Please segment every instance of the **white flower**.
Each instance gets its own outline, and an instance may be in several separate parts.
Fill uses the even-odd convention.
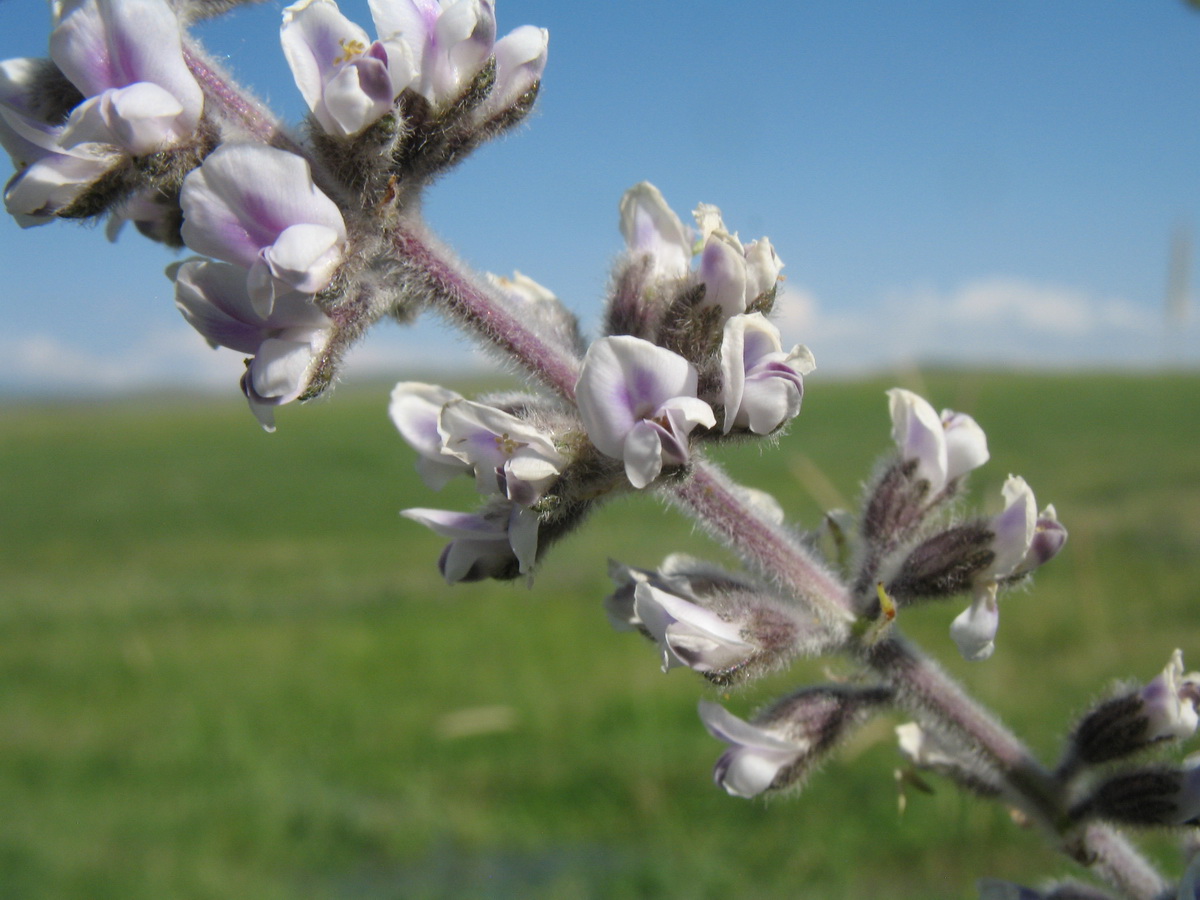
[[[990,657],[994,649],[994,638],[998,628],[997,590],[1000,582],[1017,579],[1056,554],[1066,541],[1066,531],[1057,521],[1053,507],[1047,507],[1039,517],[1033,492],[1023,478],[1010,475],[1002,489],[1006,508],[988,523],[993,536],[989,546],[994,555],[993,561],[976,576],[972,605],[957,617],[951,625],[951,636],[967,660],[981,660]]]
[[[296,154],[256,144],[224,144],[185,178],[180,198],[184,219],[181,235],[189,247],[195,251],[248,269],[247,291],[261,314],[268,315],[278,294],[294,291],[313,294],[327,286],[345,254],[347,237],[344,221],[336,204],[313,184],[308,163]]]
[[[556,449],[552,440],[527,423],[504,411],[463,399],[446,402],[440,413],[438,428],[442,441],[442,452],[471,466],[475,472],[478,490],[484,494],[499,494],[523,506],[530,506],[537,502],[558,477],[566,463],[565,457]]]
[[[687,666],[702,673],[727,671],[743,663],[757,651],[756,646],[742,639],[742,626],[724,619],[715,613],[682,597],[659,588],[647,581],[639,581],[634,588],[634,612],[637,619],[661,647],[663,656],[663,672],[678,666]]]
[[[929,496],[936,496],[947,484],[986,462],[989,456],[984,432],[970,416],[944,409],[940,418],[927,401],[910,391],[897,388],[887,391],[893,427],[893,437],[904,461],[917,460],[916,478],[929,481]]]
[[[722,230],[711,233],[701,251],[698,275],[701,282],[705,287],[704,304],[719,307],[725,319],[746,311],[747,271],[743,247],[737,239]]]
[[[451,584],[461,581],[474,581],[494,577],[511,577],[511,572],[526,574],[535,563],[538,534],[538,514],[516,504],[508,504],[481,515],[441,510],[415,508],[402,511],[402,515],[425,526],[452,541],[444,549],[438,565],[446,581]]]
[[[4,197],[5,207],[21,227],[30,227],[50,222],[58,211],[70,205],[96,179],[121,159],[120,154],[108,145],[82,144],[67,149],[61,143],[63,128],[49,125],[40,120],[28,103],[36,75],[46,61],[29,58],[18,58],[0,61],[0,143],[11,157],[16,173],[5,187]]]
[[[50,55],[59,68],[87,99],[71,112],[61,141],[65,148],[85,143],[103,143],[115,146],[136,156],[167,149],[191,137],[199,122],[203,107],[203,93],[183,58],[180,24],[166,0],[69,0],[60,6],[50,41]]]
[[[1162,673],[1146,685],[1140,692],[1144,712],[1148,719],[1145,740],[1149,742],[1165,739],[1184,739],[1194,734],[1200,722],[1197,706],[1200,701],[1200,673],[1191,673],[1185,676],[1181,649],[1176,649]]]
[[[995,649],[994,640],[998,627],[997,585],[993,582],[975,589],[971,605],[954,619],[950,627],[950,635],[964,658],[969,661],[981,661],[991,657]]]
[[[280,36],[284,52],[296,83],[314,116],[327,133],[341,137],[354,136],[390,112],[397,97],[412,81],[416,75],[409,45],[397,35],[372,42],[365,31],[342,14],[333,0],[303,0],[284,9]]]
[[[897,737],[899,750],[902,756],[911,764],[920,768],[933,768],[946,767],[957,768],[961,766],[958,760],[950,754],[917,723],[911,722],[896,726],[894,730]]]
[[[384,38],[398,37],[408,44],[416,73],[413,89],[436,106],[455,100],[470,84],[493,53],[496,33],[495,14],[491,0],[370,0],[371,12],[379,34]]]
[[[680,278],[687,274],[692,256],[692,240],[680,219],[666,203],[660,191],[648,182],[640,182],[623,195],[620,205],[620,228],[630,253],[636,256],[647,255],[651,262],[650,277],[655,278]]]
[[[696,426],[713,427],[716,419],[709,405],[696,397],[697,371],[681,356],[632,336],[605,337],[592,344],[586,356],[576,388],[580,416],[590,439],[602,453],[624,461],[627,476],[635,488],[643,488],[658,476],[664,465],[683,465],[689,460],[688,435]]]
[[[442,453],[443,440],[438,428],[438,421],[443,407],[449,402],[463,399],[458,393],[442,387],[418,382],[400,382],[395,387],[390,396],[389,415],[400,434],[418,453],[416,468],[424,483],[432,490],[439,490],[456,475],[472,473],[471,465],[458,458]]]
[[[797,344],[788,354],[783,351],[778,329],[760,313],[733,316],[726,323],[721,347],[722,401],[725,409],[724,432],[729,433],[735,426],[759,434],[769,434],[799,413],[803,391],[803,376],[815,369],[815,361],[806,347]]]
[[[702,701],[699,705],[700,716],[709,733],[730,745],[718,762],[714,770],[714,781],[732,795],[749,798],[768,790],[778,781],[787,777],[787,770],[795,765],[811,749],[809,741],[799,742],[786,738],[778,731],[753,725],[735,716],[718,704]]]
[[[222,346],[253,356],[241,382],[252,410],[266,430],[274,431],[274,407],[295,400],[303,394],[310,382],[312,364],[326,345],[333,323],[311,300],[310,296],[292,292],[278,297],[269,315],[262,315],[246,292],[244,271],[233,265],[194,259],[172,266],[167,270],[176,287],[176,305],[190,324],[199,331],[212,346]]]
[[[481,112],[484,117],[499,114],[516,102],[540,80],[546,66],[548,49],[548,30],[527,25],[518,27],[497,42],[494,49],[496,64],[496,74],[495,81]]]
[[[776,286],[783,264],[766,238],[743,245],[736,235],[726,229],[718,207],[702,203],[692,212],[700,232],[700,258],[698,278],[705,287],[704,305],[719,306],[725,319],[745,312],[749,304]]]

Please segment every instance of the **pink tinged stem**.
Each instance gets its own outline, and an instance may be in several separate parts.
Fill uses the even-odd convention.
[[[851,617],[851,597],[845,585],[819,565],[786,529],[758,513],[737,494],[735,484],[715,465],[697,459],[691,478],[675,490],[672,501],[701,521],[707,529],[765,576],[780,583],[827,622],[844,628]]]
[[[581,364],[577,357],[545,340],[526,325],[499,293],[448,260],[448,253],[434,244],[434,239],[419,226],[411,223],[398,229],[394,237],[398,258],[406,263],[415,280],[424,288],[413,294],[434,297],[440,308],[518,362],[535,376],[569,400],[573,401]]]
[[[1066,804],[1062,786],[1032,756],[1020,742],[914,646],[893,636],[863,650],[867,661],[897,693],[897,702],[976,748],[1001,776],[1007,797],[1057,837],[1062,850],[1135,900],[1151,900],[1162,895],[1165,881],[1121,835],[1107,825],[1091,824],[1064,842]],[[848,587],[818,564],[791,534],[755,510],[751,504],[739,497],[736,486],[716,467],[697,459],[691,477],[672,490],[674,501],[750,564],[787,587],[806,606],[843,628],[853,607]],[[524,325],[499,297],[461,269],[422,227],[411,223],[395,232],[395,248],[415,283],[409,285],[411,294],[430,296],[438,306],[572,401],[581,361],[577,357],[550,344]]]
[[[247,96],[209,65],[202,51],[196,46],[185,41],[183,48],[184,59],[189,69],[205,93],[206,101],[219,107],[225,115],[240,122],[254,137],[268,144],[303,155],[304,151],[290,136],[270,112],[263,105]]]

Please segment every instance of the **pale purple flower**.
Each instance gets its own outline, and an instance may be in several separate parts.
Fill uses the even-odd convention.
[[[702,203],[692,212],[700,232],[700,259],[698,275],[700,281],[705,287],[704,305],[719,306],[725,319],[745,312],[749,304],[776,285],[783,265],[766,237],[743,246],[737,235],[727,230],[718,207]]]
[[[666,203],[660,191],[648,182],[640,182],[623,195],[620,205],[620,228],[631,256],[649,256],[651,277],[667,279],[684,277],[688,272],[693,252],[691,236],[678,217]]]
[[[588,350],[576,388],[580,416],[590,439],[603,454],[624,460],[627,477],[634,488],[643,488],[659,475],[664,465],[675,466],[688,463],[688,434],[698,426],[713,427],[716,419],[709,405],[696,397],[698,377],[696,371],[685,358],[641,339],[626,335],[598,339]]]
[[[494,53],[496,64],[495,82],[481,111],[482,116],[499,114],[516,102],[540,80],[546,66],[548,49],[548,30],[526,24],[515,29],[495,44]]]
[[[371,12],[379,34],[385,39],[400,38],[408,44],[416,73],[413,89],[436,107],[452,101],[463,93],[491,56],[496,42],[496,24],[493,4],[488,0],[370,0]]]
[[[909,722],[894,727],[900,753],[910,764],[919,768],[961,768],[961,762],[950,753],[916,722]]]
[[[930,404],[918,395],[903,389],[896,388],[887,391],[893,427],[892,434],[904,461],[917,460],[916,478],[929,482],[929,496],[936,496],[951,482],[986,462],[989,456],[984,432],[970,416],[945,409],[939,417]]]
[[[194,259],[171,267],[168,271],[176,285],[176,304],[186,319],[213,346],[222,346],[252,356],[241,384],[253,412],[267,431],[274,431],[274,407],[290,402],[301,396],[309,385],[313,363],[326,344],[333,324],[313,302],[310,296],[293,292],[278,297],[269,315],[263,316],[246,292],[245,272],[234,265]]]
[[[724,672],[743,664],[758,651],[758,647],[742,639],[743,628],[741,624],[724,619],[714,612],[646,581],[636,583],[634,595],[634,612],[637,619],[659,645],[662,651],[664,673],[677,666],[687,666],[700,673]]]
[[[714,770],[714,781],[732,795],[748,798],[760,794],[787,779],[788,770],[795,766],[811,749],[812,742],[807,740],[798,741],[785,735],[780,729],[755,725],[737,717],[718,704],[701,701],[699,707],[700,716],[709,733],[730,745],[718,762]]]
[[[167,149],[191,138],[203,111],[203,93],[184,60],[179,22],[166,0],[68,0],[60,5],[50,40],[50,55],[59,68],[87,99],[72,111],[61,142],[67,147],[85,143],[108,143],[136,156]]]
[[[747,276],[746,287],[746,300],[748,304],[776,286],[780,278],[780,272],[784,265],[776,253],[770,241],[765,237],[745,245],[744,250]]]
[[[257,309],[266,316],[277,296],[292,290],[312,294],[326,287],[345,256],[347,236],[344,222],[337,205],[314,185],[308,163],[300,156],[258,144],[225,144],[208,156],[202,165],[186,177],[180,197],[184,218],[182,237],[192,250],[248,269],[247,290]]]
[[[424,483],[433,490],[439,490],[458,474],[471,474],[472,466],[458,458],[443,453],[443,440],[437,426],[443,407],[449,402],[463,399],[459,394],[443,387],[417,382],[399,382],[391,393],[389,415],[401,435],[418,453],[416,468]]]
[[[1008,577],[1015,578],[1030,572],[1051,559],[1062,549],[1067,539],[1067,531],[1058,520],[1054,505],[1048,505],[1038,516],[1035,526],[1035,531],[1027,551],[1021,562]]]
[[[990,657],[994,649],[994,639],[998,626],[997,590],[1000,583],[1020,578],[1056,554],[1066,540],[1066,531],[1058,523],[1052,507],[1048,507],[1039,517],[1033,492],[1023,478],[1010,475],[1001,490],[1006,504],[1004,510],[992,519],[988,526],[993,535],[989,548],[995,554],[992,562],[976,575],[972,604],[951,624],[951,636],[967,660],[981,660]]]
[[[530,506],[537,502],[558,477],[566,463],[566,458],[557,450],[552,439],[531,425],[504,411],[479,403],[458,399],[447,402],[441,410],[438,427],[444,453],[469,465],[475,472],[478,490],[485,495],[497,493],[522,506]]]
[[[698,275],[701,282],[705,287],[704,304],[721,308],[723,318],[728,318],[744,312],[746,308],[747,282],[747,270],[743,247],[735,237],[721,230],[711,234],[703,246],[700,256]]]
[[[799,413],[803,391],[803,376],[815,369],[815,361],[806,347],[797,344],[790,352],[783,352],[779,330],[760,313],[735,315],[726,322],[721,347],[722,401],[725,410],[724,431],[727,435],[733,428],[748,429],[757,434],[769,434]]]
[[[5,187],[4,198],[6,209],[23,228],[50,222],[58,211],[70,205],[86,188],[120,159],[120,154],[105,145],[83,144],[67,149],[59,143],[64,129],[43,123],[33,112],[28,103],[35,75],[45,61],[28,58],[17,58],[0,61],[0,144],[10,155],[16,172]]]
[[[1196,732],[1200,719],[1197,708],[1200,703],[1200,673],[1184,674],[1182,651],[1176,649],[1163,672],[1143,687],[1139,694],[1142,701],[1142,710],[1148,720],[1145,736],[1147,742],[1169,739],[1186,739]]]
[[[359,133],[391,111],[395,100],[416,75],[409,46],[398,34],[372,42],[365,31],[342,14],[333,0],[302,0],[284,9],[280,36],[284,52],[296,83],[315,118],[327,133],[346,138]]]
[[[448,584],[506,576],[515,564],[517,573],[526,574],[532,567],[536,558],[538,531],[538,514],[517,504],[507,504],[482,515],[441,510],[417,508],[402,511],[402,515],[429,528],[438,534],[451,539],[439,558],[439,569]]]

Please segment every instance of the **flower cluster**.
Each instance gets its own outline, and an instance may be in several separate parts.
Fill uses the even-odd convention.
[[[180,24],[222,10],[226,0],[55,0],[48,58],[0,60],[0,140],[17,169],[4,191],[5,208],[23,225],[107,215],[112,237],[130,220],[144,236],[196,253],[168,268],[178,309],[208,343],[246,356],[241,388],[259,422],[272,431],[276,406],[316,396],[332,383],[344,352],[383,317],[405,322],[427,305],[463,325],[525,370],[547,392],[486,395],[474,401],[442,386],[403,381],[392,391],[390,414],[430,490],[467,475],[483,500],[475,512],[410,507],[402,515],[449,539],[438,564],[447,583],[529,576],[552,542],[574,532],[599,502],[622,493],[657,491],[741,555],[747,571],[736,573],[678,554],[651,570],[611,563],[615,589],[605,602],[610,623],[653,640],[664,671],[687,667],[721,687],[745,683],[807,656],[842,653],[859,664],[852,677],[800,688],[744,721],[714,702],[699,705],[704,727],[726,745],[713,776],[726,791],[745,798],[796,787],[844,738],[882,709],[900,706],[921,720],[896,729],[908,767],[939,773],[981,796],[1003,796],[1043,822],[1056,843],[1072,828],[1081,835],[1078,858],[1103,858],[1086,833],[1096,822],[1180,826],[1200,823],[1200,762],[1131,764],[1131,757],[1192,737],[1200,720],[1200,674],[1186,674],[1178,650],[1158,678],[1100,702],[1078,721],[1057,770],[1043,772],[1020,746],[893,631],[898,611],[960,595],[971,598],[949,631],[963,657],[979,661],[994,653],[1000,594],[1058,554],[1068,537],[1052,505],[1040,510],[1025,479],[1008,476],[996,515],[962,518],[955,506],[967,475],[989,460],[987,438],[975,420],[898,388],[887,393],[895,447],[868,484],[860,514],[827,515],[828,560],[817,559],[823,535],[794,530],[772,496],[735,485],[704,459],[701,447],[778,436],[799,413],[814,357],[802,344],[787,348],[771,319],[784,266],[767,238],[744,243],[710,204],[699,204],[687,226],[649,182],[636,185],[619,202],[619,224],[626,246],[613,271],[600,337],[587,346],[573,314],[548,290],[522,274],[483,281],[464,270],[426,230],[420,215],[423,189],[479,145],[522,121],[536,99],[547,60],[548,32],[525,25],[498,39],[493,0],[369,0],[374,36],[342,14],[334,0],[300,0],[282,11],[281,49],[309,111],[303,137],[292,134],[210,62]],[[1092,897],[1072,884],[1041,893],[1005,882],[986,882],[985,897]],[[1178,896],[1196,895],[1197,867],[1192,865]]]
[[[998,590],[1016,583],[1060,552],[1067,535],[1051,505],[1038,513],[1032,490],[1021,477],[1009,476],[1002,489],[1004,508],[997,516],[947,526],[938,519],[966,475],[989,459],[985,433],[972,417],[946,409],[939,415],[927,401],[909,391],[894,388],[888,394],[896,456],[882,471],[868,493],[859,527],[855,587],[865,612],[878,614],[877,585],[885,588],[888,596],[901,606],[968,593],[972,603],[951,625],[951,635],[965,659],[980,660],[992,655],[998,624]]]
[[[556,483],[568,461],[556,444],[563,436],[538,404],[527,405],[524,398],[497,399],[500,406],[468,401],[449,389],[423,383],[401,382],[391,393],[390,415],[399,432],[418,453],[418,470],[428,486],[437,490],[458,474],[474,475],[477,489],[489,502],[482,514],[472,514],[420,508],[405,510],[403,515],[451,539],[438,565],[449,583],[529,573],[538,550],[538,514],[536,509]],[[542,422],[530,421],[540,415]]]
[[[58,215],[70,216],[90,213],[80,197],[103,176],[131,159],[167,151],[194,140],[204,108],[204,94],[184,60],[180,27],[175,12],[165,0],[74,0],[53,5],[53,28],[50,39],[50,60],[12,59],[0,63],[0,141],[11,156],[18,172],[5,188],[5,207],[23,225],[43,224]]]
[[[170,268],[179,309],[211,345],[228,347],[250,356],[241,384],[252,410],[267,430],[274,428],[274,407],[324,391],[347,347],[386,314],[404,318],[413,300],[392,258],[395,232],[431,177],[476,145],[520,120],[532,103],[546,60],[547,32],[527,25],[497,41],[494,9],[490,0],[378,0],[370,5],[381,39],[374,41],[341,14],[333,0],[305,0],[285,9],[280,35],[284,54],[313,116],[312,146],[306,148],[227,82],[182,30],[181,19],[203,13],[184,1],[179,12],[164,0],[70,0],[54,5],[49,58],[0,61],[0,139],[18,171],[5,190],[6,208],[25,226],[57,218],[110,215],[110,236],[131,219],[142,233],[173,246],[184,245],[201,256]],[[358,195],[369,185],[375,192],[366,204]]]

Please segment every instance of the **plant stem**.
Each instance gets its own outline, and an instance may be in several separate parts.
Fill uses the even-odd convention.
[[[411,282],[407,287],[412,296],[435,298],[432,306],[458,322],[568,400],[573,401],[581,363],[575,355],[545,340],[522,321],[492,287],[470,273],[419,223],[409,222],[395,229],[394,242],[399,260],[404,266]]]
[[[1164,890],[1164,879],[1121,835],[1108,826],[1092,824],[1064,839],[1067,828],[1065,798],[1061,783],[1029,753],[1021,741],[978,704],[913,644],[895,633],[861,650],[861,656],[896,693],[897,701],[917,717],[954,736],[981,755],[998,774],[1006,798],[1038,822],[1063,852],[1085,865],[1134,900],[1155,900]],[[688,479],[666,487],[672,502],[695,518],[710,534],[737,552],[748,565],[780,584],[831,627],[844,629],[853,616],[850,589],[817,561],[795,535],[763,515],[719,468],[698,458]],[[456,320],[566,398],[573,401],[580,359],[549,343],[519,319],[494,291],[466,272],[421,225],[410,223],[395,232],[395,247],[410,279],[409,290]]]

